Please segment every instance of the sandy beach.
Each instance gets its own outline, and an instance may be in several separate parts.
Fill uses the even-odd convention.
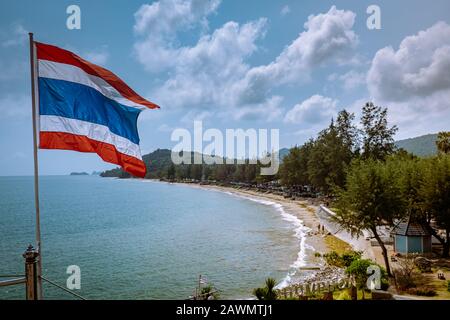
[[[238,189],[230,187],[208,185],[188,184],[194,187],[219,191],[266,201],[270,201],[281,205],[287,213],[291,214],[300,219],[307,228],[311,229],[311,231],[307,233],[307,241],[310,246],[314,248],[316,252],[323,253],[330,251],[324,239],[327,232],[321,233],[317,232],[318,225],[321,223],[319,217],[315,214],[319,208],[318,206],[311,204],[306,201],[286,199],[282,196],[276,195],[269,193],[263,193],[256,191],[244,189]]]
[[[355,250],[362,251],[364,257],[372,259],[376,256],[369,242],[361,237],[357,239],[353,237],[348,233],[340,228],[321,212],[320,206],[316,201],[312,201],[308,199],[297,200],[287,199],[282,196],[269,193],[265,193],[242,188],[240,189],[229,187],[210,185],[187,184],[182,185],[188,185],[193,187],[223,192],[246,198],[259,200],[263,202],[280,205],[285,212],[299,219],[304,227],[305,231],[303,235],[304,239],[303,247],[300,250],[305,252],[299,252],[299,259],[304,260],[297,262],[296,268],[300,268],[306,270],[321,268],[323,271],[324,263],[323,258],[316,257],[316,253],[324,254],[335,249],[332,244],[336,242],[342,243],[339,239],[348,244],[348,248]],[[282,287],[296,282],[291,280],[289,274],[287,278],[278,286]],[[310,278],[314,278],[317,271],[307,272]],[[324,227],[324,231],[319,230],[319,225]],[[292,270],[293,274],[299,270]],[[309,250],[304,250],[304,248],[309,248]]]

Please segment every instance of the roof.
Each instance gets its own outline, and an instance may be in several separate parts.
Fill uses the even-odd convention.
[[[395,236],[396,235],[411,236],[430,236],[431,234],[423,225],[417,222],[412,221],[409,217],[408,220],[400,222],[396,227],[394,231]]]

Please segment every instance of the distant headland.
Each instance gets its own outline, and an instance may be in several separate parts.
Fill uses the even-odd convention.
[[[86,172],[71,172],[70,175],[73,176],[83,176],[90,175]]]
[[[94,176],[98,176],[102,173],[99,171],[94,171],[90,174],[86,172],[71,172],[70,175],[73,176],[86,176],[90,175]]]

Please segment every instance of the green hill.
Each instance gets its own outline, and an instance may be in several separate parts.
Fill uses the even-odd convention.
[[[435,142],[437,138],[437,134],[429,134],[423,136],[397,141],[395,143],[398,148],[402,148],[409,152],[421,157],[435,155],[437,151]],[[159,149],[143,156],[143,160],[148,168],[146,178],[160,178],[166,174],[171,164],[171,150],[165,149]],[[131,175],[118,168],[117,168],[100,173],[102,177],[110,177],[129,178]],[[289,153],[289,149],[283,147],[279,152],[279,156],[281,160]],[[191,153],[191,157],[193,158],[194,153]]]
[[[171,150],[165,149],[158,149],[143,156],[143,160],[146,165],[147,169],[147,173],[145,178],[150,179],[156,179],[164,177],[167,175],[168,170],[172,163],[171,158]],[[132,176],[121,169],[121,168],[117,168],[105,171],[100,174],[101,177],[106,177],[129,178]],[[188,169],[189,165],[183,165],[179,166],[175,166],[180,170],[188,170],[192,176],[199,179],[201,178],[202,172],[194,174],[190,172],[193,167],[195,172],[199,170],[197,165],[192,165],[192,167]],[[279,156],[281,160],[289,153],[289,149],[284,148],[279,150]],[[194,155],[199,153],[191,152],[191,163],[194,163]],[[213,169],[216,167],[213,165],[208,168]],[[208,156],[203,154],[203,159]]]
[[[397,141],[395,143],[398,148],[402,148],[409,152],[421,157],[430,156],[437,154],[436,139],[437,141],[437,134],[429,134],[421,136]]]
[[[291,150],[287,148],[283,148],[279,150],[279,158],[281,161],[285,158],[284,157],[288,155],[290,151]]]
[[[155,151],[145,155],[142,157],[145,164],[147,168],[147,174],[146,178],[159,178],[159,174],[162,172],[166,172],[171,163],[171,150],[165,149],[157,149]],[[130,174],[126,173],[120,168],[116,168],[111,170],[108,170],[100,174],[103,177],[110,177],[129,178]]]

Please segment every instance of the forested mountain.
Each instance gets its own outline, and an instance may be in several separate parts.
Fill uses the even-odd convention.
[[[171,150],[165,149],[157,149],[157,150],[143,156],[143,160],[147,168],[147,173],[145,178],[150,179],[156,179],[160,178],[169,179],[175,179],[179,180],[188,179],[201,180],[240,181],[248,183],[254,183],[258,180],[265,179],[259,176],[260,164],[249,164],[247,159],[245,164],[212,165],[206,164],[194,164],[194,156],[198,155],[204,159],[211,156],[190,152],[191,160],[192,164],[188,165],[184,164],[178,165],[173,165],[171,158]],[[100,176],[107,177],[129,178],[132,176],[119,168],[105,171]],[[289,153],[289,149],[280,149],[280,156],[281,159]],[[221,162],[226,163],[225,158]]]
[[[143,156],[143,160],[147,167],[147,174],[146,178],[159,178],[162,171],[163,172],[167,172],[168,167],[171,165],[171,150],[165,149],[158,149]],[[129,178],[130,174],[126,173],[120,168],[115,168],[115,169],[104,171],[106,172],[101,173],[101,177],[110,177]]]
[[[398,148],[402,148],[411,153],[417,156],[425,157],[426,156],[431,156],[437,154],[436,139],[437,141],[437,134],[429,134],[421,136],[397,141],[395,143]]]
[[[435,155],[437,152],[436,144],[437,134],[429,134],[422,136],[396,141],[395,144],[397,148],[402,148],[409,152],[422,157]],[[167,149],[158,149],[142,157],[147,167],[147,174],[146,178],[161,178],[166,176],[170,166],[171,166],[171,150]],[[187,178],[197,179],[201,179],[203,172],[193,165],[188,170],[187,166],[182,166],[185,171],[185,175],[180,173],[181,168],[174,168],[175,172],[174,175],[181,175]],[[118,167],[117,168],[100,173],[102,177],[111,177],[128,178],[131,176]],[[279,152],[279,156],[281,161],[289,154],[290,149],[286,148],[282,148]],[[194,153],[191,153],[191,157],[193,157]],[[225,171],[224,174],[228,174]],[[208,174],[208,169],[206,173]]]

